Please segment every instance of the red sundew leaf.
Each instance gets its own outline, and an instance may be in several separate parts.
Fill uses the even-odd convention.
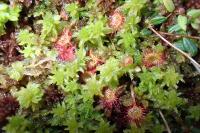
[[[158,52],[154,51],[151,49],[146,49],[143,53],[143,65],[148,68],[154,67],[155,66],[159,66],[163,65],[166,59],[164,52]]]
[[[111,14],[109,17],[109,25],[112,29],[117,31],[118,30],[122,27],[125,21],[125,18],[123,14],[119,11],[115,11],[112,13]]]
[[[138,125],[140,123],[142,123],[140,122],[144,119],[145,115],[145,109],[143,107],[139,106],[135,106],[137,105],[133,106],[127,110],[127,117],[130,123],[134,122],[135,123]]]
[[[91,60],[87,62],[87,72],[91,73],[92,74],[96,73],[97,69],[96,71],[97,66],[104,64],[104,61],[101,59],[97,57],[93,54],[92,50],[89,50],[88,55],[91,59]]]
[[[101,97],[100,102],[101,106],[106,109],[110,109],[111,110],[114,106],[118,106],[117,105],[119,101],[118,102],[119,99],[117,95],[116,96],[116,91],[115,90],[107,89],[104,91],[104,95],[105,96]]]

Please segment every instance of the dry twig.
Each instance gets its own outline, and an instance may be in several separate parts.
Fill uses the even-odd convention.
[[[159,31],[158,33],[163,34],[161,35],[173,36],[177,38],[184,38],[182,37],[187,38],[200,40],[200,37],[187,35],[175,34],[163,32]]]
[[[171,129],[170,129],[168,124],[161,110],[159,110],[159,113],[161,117],[162,118],[165,125],[168,133],[171,133]]]

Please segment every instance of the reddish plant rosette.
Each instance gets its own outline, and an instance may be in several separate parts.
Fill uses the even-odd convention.
[[[163,52],[158,52],[151,49],[146,49],[143,53],[143,58],[142,60],[143,64],[146,68],[150,68],[156,66],[160,66],[164,64],[166,59],[165,53]]]
[[[116,90],[112,90],[112,89],[107,88],[104,90],[104,94],[103,97],[100,98],[100,103],[99,101],[100,105],[101,107],[102,105],[102,108],[110,110],[114,109],[112,108],[115,107],[119,105],[119,101],[117,100],[119,100],[119,96],[117,94]]]
[[[44,93],[44,97],[45,101],[44,99],[46,105],[52,105],[56,103],[61,103],[64,99],[65,97],[63,92],[57,88],[58,87],[54,85],[50,85],[47,89],[45,89]]]
[[[107,87],[103,88],[103,96],[100,97],[99,104],[102,109],[104,109],[105,112],[112,112],[112,110],[119,111],[120,109],[120,97],[124,91],[124,86],[121,86],[115,89],[111,89]]]
[[[123,25],[125,21],[125,17],[124,16],[120,11],[116,10],[114,12],[109,15],[109,22],[108,23],[110,28],[111,28],[115,31],[116,31],[120,30]]]
[[[133,105],[129,107],[126,109],[126,113],[125,117],[127,120],[129,124],[133,124],[140,125],[144,119],[146,114],[146,109],[144,107],[134,104]]]

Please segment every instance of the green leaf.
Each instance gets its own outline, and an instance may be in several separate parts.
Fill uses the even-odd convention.
[[[186,52],[190,53],[192,55],[190,56],[194,56],[198,53],[198,49],[197,44],[195,44],[192,40],[185,38],[183,38],[183,46]]]
[[[185,31],[186,31],[187,25],[187,18],[188,17],[179,15],[177,21],[178,21],[178,25]]]
[[[188,17],[189,16],[193,18],[197,18],[200,17],[200,9],[193,9],[187,12]]]
[[[193,41],[189,39],[185,38],[182,38],[184,39],[177,42],[175,42],[175,46],[183,51],[187,52],[188,53],[192,56],[194,56],[198,53],[198,49],[197,44]]]
[[[69,133],[78,133],[79,124],[76,120],[75,118],[70,118],[67,123],[68,127]]]
[[[140,51],[138,50],[134,52],[134,63],[138,65],[142,63],[142,55]]]
[[[66,83],[66,85],[63,89],[65,92],[70,93],[68,92],[72,93],[76,93],[76,92],[79,88],[80,87],[76,80],[71,81],[70,82]]]
[[[152,32],[146,28],[145,28],[141,30],[140,34],[143,36],[148,36],[152,34]]]
[[[167,19],[167,17],[162,16],[158,16],[153,18],[150,20],[150,23],[154,25],[158,25],[164,23]]]
[[[169,26],[168,32],[170,33],[177,32],[181,30],[181,26],[180,28],[179,24],[175,24],[177,25],[174,25],[170,27]]]
[[[152,133],[163,133],[165,129],[163,125],[157,124],[153,126],[150,130]]]
[[[144,126],[140,127],[138,127],[134,124],[132,124],[130,129],[128,129],[124,130],[124,133],[145,133],[145,129],[146,130]]]
[[[175,42],[174,45],[178,48],[183,51],[185,51],[185,48],[182,41],[177,41],[179,42]]]
[[[166,9],[170,12],[173,12],[175,8],[173,1],[174,0],[163,0],[164,5]]]
[[[50,121],[51,125],[56,126],[61,125],[65,125],[66,127],[67,123],[67,108],[65,103],[63,101],[61,104],[57,104],[56,107],[53,108],[51,112],[53,115],[53,119]]]
[[[195,30],[199,30],[200,28],[200,19],[195,19],[191,24],[192,28],[197,29]]]

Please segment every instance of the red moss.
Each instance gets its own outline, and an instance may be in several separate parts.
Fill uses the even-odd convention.
[[[188,0],[188,2],[186,4],[186,8],[189,9],[193,8],[198,9],[200,9],[200,1],[198,0]]]
[[[105,13],[109,12],[113,10],[115,6],[114,4],[116,3],[116,0],[97,0],[97,5],[101,12],[105,12]]]
[[[52,85],[50,86],[46,89],[45,90],[44,94],[45,104],[48,105],[52,105],[59,102],[63,101],[64,97],[64,96],[63,92],[55,87],[55,86]]]
[[[83,7],[84,7],[87,1],[88,0],[77,0],[80,6]]]
[[[56,42],[54,46],[55,48],[58,52],[58,59],[62,61],[70,61],[68,62],[75,60],[76,56],[75,54],[76,50],[76,46],[74,46],[71,42],[72,37],[72,33],[69,29],[65,28],[67,29],[64,29],[61,35]]]
[[[60,15],[61,18],[66,21],[70,18],[69,17],[65,10],[63,10],[65,9],[61,10]]]
[[[19,104],[17,100],[15,99],[17,98],[15,98],[10,95],[4,94],[6,95],[1,95],[0,102],[0,123],[6,121],[6,118],[9,116],[15,115],[15,114],[17,111],[19,107]]]
[[[123,25],[125,21],[125,18],[123,14],[119,11],[115,11],[112,13],[111,14],[109,17],[109,23],[110,29],[111,27],[114,31],[118,31]]]
[[[7,65],[11,63],[12,62],[19,61],[17,60],[22,60],[23,58],[19,52],[20,51],[20,47],[17,44],[15,38],[14,33],[11,33],[10,36],[6,37],[6,39],[2,38],[1,37],[0,44],[0,56],[2,52],[3,58],[2,63],[6,64]],[[0,62],[1,64],[1,59]]]
[[[162,52],[158,52],[152,50],[152,49],[148,49],[144,51],[143,54],[143,61],[142,61],[144,66],[148,68],[150,68],[154,66],[158,66],[163,65],[166,59],[165,54]]]
[[[63,46],[62,49],[63,50],[58,51],[58,59],[62,61],[65,61],[70,62],[75,60],[76,58],[76,53],[75,55],[76,51],[76,46],[73,45],[71,44],[67,46]]]
[[[55,48],[59,51],[61,50],[61,51],[63,50],[59,48],[63,48],[60,46],[66,46],[70,43],[71,43],[72,36],[72,32],[67,28],[65,28],[62,33],[60,37],[58,39],[55,44]]]

